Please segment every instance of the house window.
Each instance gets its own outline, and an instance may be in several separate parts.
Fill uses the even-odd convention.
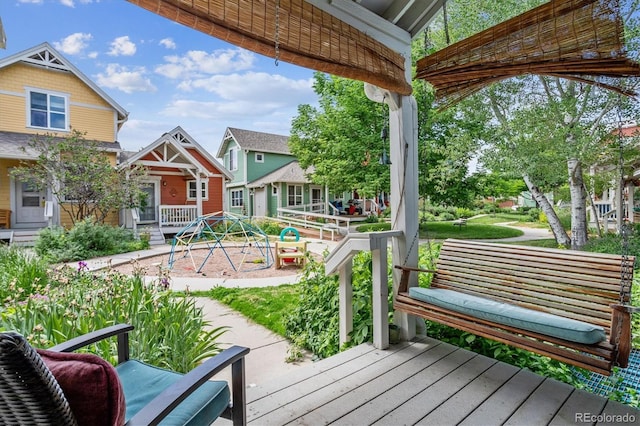
[[[29,108],[28,112],[29,116],[28,122],[30,127],[34,127],[59,130],[68,130],[67,98],[56,94],[30,91],[28,95],[29,101]]]
[[[238,150],[236,149],[231,149],[229,152],[229,170],[231,171],[235,171],[238,169],[237,158],[237,154]]]
[[[256,152],[255,155],[255,162],[258,163],[264,163],[264,155],[265,154]]]
[[[288,206],[297,206],[303,204],[303,199],[302,186],[298,185],[288,185]]]
[[[197,186],[197,181],[193,180],[187,182],[187,200],[197,200],[197,194],[196,190]],[[208,182],[204,181],[201,181],[201,188],[202,192],[201,194],[202,200],[208,200]]]
[[[242,207],[243,205],[243,190],[234,190],[232,191],[231,192],[231,206],[234,207]]]

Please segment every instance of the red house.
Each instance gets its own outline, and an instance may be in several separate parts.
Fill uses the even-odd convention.
[[[121,153],[119,168],[127,168],[139,163],[148,169],[145,190],[148,194],[146,207],[123,212],[123,221],[127,227],[134,228],[139,224],[152,228],[157,227],[163,234],[176,232],[200,216],[225,210],[224,199],[226,181],[232,179],[232,174],[186,132],[178,126],[138,152],[134,153]]]

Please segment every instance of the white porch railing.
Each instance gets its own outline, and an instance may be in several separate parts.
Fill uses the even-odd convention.
[[[184,205],[180,206],[176,205],[159,205],[159,227],[168,226],[185,226],[194,221],[197,217],[197,206],[193,205]]]
[[[349,341],[349,336],[353,329],[352,273],[352,258],[360,251],[368,250],[372,251],[372,272],[373,290],[372,294],[373,312],[373,343],[376,348],[385,349],[389,346],[388,297],[389,293],[388,284],[388,238],[402,236],[401,230],[355,234],[350,234],[330,253],[325,262],[325,274],[330,275],[337,272],[339,276],[339,320],[340,345]]]
[[[332,227],[345,235],[349,232],[350,218],[307,211],[296,210],[289,208],[277,208],[278,218],[284,221],[290,220],[300,226],[313,228],[324,227]],[[318,222],[317,218],[322,218],[325,223]]]

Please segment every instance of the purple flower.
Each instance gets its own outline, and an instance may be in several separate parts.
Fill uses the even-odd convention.
[[[78,272],[80,272],[84,270],[88,270],[88,266],[86,262],[84,261],[80,261],[78,264]]]

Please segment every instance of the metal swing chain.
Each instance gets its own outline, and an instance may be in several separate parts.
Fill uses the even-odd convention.
[[[280,53],[279,50],[279,34],[280,30],[279,25],[280,4],[280,0],[276,0],[275,13],[275,37],[274,35],[275,43],[275,66],[279,66],[279,57]]]
[[[410,255],[412,251],[416,241],[418,240],[419,232],[419,227],[414,236],[410,246],[406,253],[405,259],[404,260],[402,266],[406,266]]]
[[[629,303],[630,299],[633,275],[633,265],[630,261],[629,256],[629,238],[631,231],[629,224],[623,219],[619,232],[622,238],[622,248],[619,302],[622,305]],[[619,173],[620,171],[619,181],[620,191],[622,191],[622,187],[624,180],[624,152],[622,128],[621,97],[618,93],[618,109],[617,107],[618,129],[619,157]],[[622,332],[622,327],[617,327],[616,333],[614,337],[614,343],[617,354],[619,346]],[[618,214],[622,215],[625,212],[621,204],[618,208]],[[615,361],[617,365],[617,358]]]
[[[630,260],[629,251],[629,237],[631,233],[630,225],[625,222],[622,226],[621,232],[622,238],[622,250],[621,271],[620,302],[622,304],[629,303],[631,291],[633,274],[633,268],[634,266]]]

